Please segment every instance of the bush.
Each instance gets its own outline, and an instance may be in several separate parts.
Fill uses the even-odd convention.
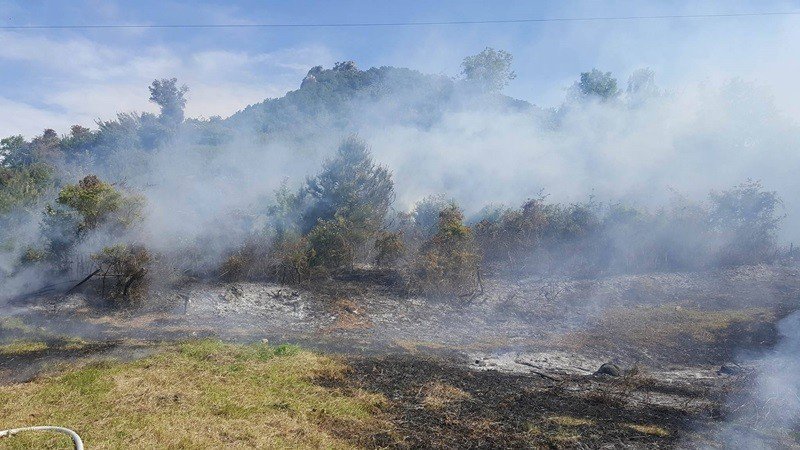
[[[428,239],[436,233],[440,218],[440,213],[450,206],[454,205],[453,201],[448,199],[442,195],[432,195],[424,198],[415,204],[414,209],[411,215],[413,219],[415,227],[424,239]]]
[[[308,233],[307,238],[309,250],[309,266],[323,268],[327,270],[335,270],[348,267],[352,267],[355,260],[355,251],[352,226],[341,217],[338,216],[331,220],[321,221]]]
[[[62,269],[68,268],[74,247],[88,233],[101,228],[111,237],[121,238],[128,229],[141,221],[144,204],[143,196],[127,195],[93,175],[88,175],[74,185],[67,185],[59,191],[56,206],[47,205],[43,222],[45,235],[49,242],[49,259]]]
[[[463,214],[455,205],[451,205],[440,212],[437,230],[433,237],[421,247],[414,269],[415,280],[421,291],[434,295],[466,297],[474,294],[479,287],[478,268],[479,259],[472,232],[463,222]]]
[[[673,197],[670,207],[652,213],[623,204],[601,205],[591,201],[567,205],[545,203],[543,197],[529,201],[520,208],[490,215],[475,225],[476,240],[481,248],[484,263],[503,271],[581,276],[592,276],[601,273],[626,273],[659,270],[695,270],[719,266],[754,264],[770,261],[778,255],[775,234],[783,217],[777,213],[782,204],[776,193],[764,190],[759,182],[748,181],[729,190],[711,193],[709,205],[695,203],[681,197]]]
[[[298,238],[294,239],[284,239],[276,244],[273,251],[274,258],[276,262],[274,266],[274,275],[277,280],[282,283],[301,283],[311,278],[315,273],[311,266],[310,261],[314,254],[313,250],[310,251],[308,241],[304,238]]]
[[[709,219],[713,230],[719,234],[726,243],[719,256],[719,261],[724,265],[733,265],[767,261],[775,257],[777,252],[776,233],[783,216],[778,214],[778,210],[783,204],[776,192],[764,190],[760,182],[752,180],[747,181],[726,191],[710,193],[711,205]]]
[[[377,237],[374,245],[376,253],[375,262],[379,267],[388,267],[397,263],[403,256],[405,252],[405,247],[403,243],[403,239],[402,232],[394,232],[382,231]]]
[[[100,252],[90,255],[100,271],[101,281],[100,291],[102,295],[114,300],[123,300],[129,302],[137,300],[143,296],[147,288],[146,277],[152,258],[147,249],[139,245],[118,244],[113,246],[103,248]]]
[[[227,281],[250,280],[258,277],[259,274],[265,274],[265,272],[259,263],[265,262],[266,256],[263,252],[259,251],[258,247],[252,244],[245,244],[226,258],[219,270],[219,274],[222,279]]]

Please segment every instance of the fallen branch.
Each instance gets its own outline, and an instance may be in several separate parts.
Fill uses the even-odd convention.
[[[97,269],[78,283],[65,292],[63,295],[68,295],[80,286],[88,281],[97,274],[101,271],[101,269]]]

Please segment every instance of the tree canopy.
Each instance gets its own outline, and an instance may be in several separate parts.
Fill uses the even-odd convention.
[[[462,70],[462,74],[467,81],[475,83],[483,89],[492,92],[499,92],[508,85],[510,81],[516,78],[516,74],[511,68],[513,57],[510,53],[504,50],[497,50],[490,47],[487,47],[478,54],[466,57],[461,64]]]

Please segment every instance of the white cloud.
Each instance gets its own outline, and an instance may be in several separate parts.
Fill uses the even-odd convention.
[[[0,97],[0,136],[6,136],[20,134],[27,136],[32,136],[41,133],[44,127],[65,130],[73,123],[80,123],[84,120],[80,118],[72,117],[65,114],[34,107],[26,104],[13,101],[6,98]]]
[[[227,116],[248,105],[270,97],[278,96],[298,86],[306,70],[316,64],[331,64],[333,59],[329,50],[322,46],[286,48],[264,53],[215,49],[182,53],[162,45],[133,49],[103,44],[79,37],[62,40],[22,33],[0,32],[0,61],[31,73],[26,83],[36,91],[34,100],[8,94],[2,101],[5,106],[0,111],[0,135],[20,133],[31,136],[47,126],[63,133],[73,124],[92,126],[96,119],[108,119],[123,111],[155,111],[156,107],[148,102],[147,86],[156,78],[175,77],[189,86],[187,114],[191,117]]]

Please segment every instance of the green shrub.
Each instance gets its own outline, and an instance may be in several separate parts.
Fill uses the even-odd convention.
[[[279,282],[286,283],[300,283],[306,281],[315,273],[311,266],[310,260],[314,255],[313,249],[309,249],[309,245],[306,238],[289,237],[277,242],[274,247],[272,253],[275,261],[274,270],[274,276]]]
[[[425,239],[428,239],[435,234],[438,228],[440,217],[440,213],[445,209],[455,204],[452,200],[448,200],[444,195],[432,195],[424,198],[415,204],[411,215],[418,233]]]
[[[350,224],[343,217],[338,216],[331,220],[320,221],[307,235],[310,256],[309,261],[310,267],[319,267],[329,270],[334,270],[351,267],[355,260],[355,249],[352,235],[354,231]]]
[[[421,247],[414,268],[415,282],[422,291],[432,295],[461,297],[473,295],[479,287],[478,268],[479,258],[471,229],[463,224],[463,215],[457,207],[453,205],[440,212],[438,228],[434,236]]]

